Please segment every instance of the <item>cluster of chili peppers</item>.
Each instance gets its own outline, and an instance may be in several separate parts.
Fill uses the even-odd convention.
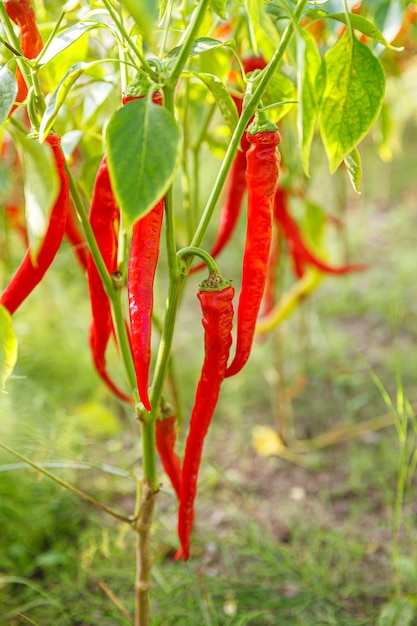
[[[272,268],[278,261],[280,248],[273,236],[274,221],[287,244],[297,276],[302,277],[307,266],[312,265],[323,272],[342,273],[363,269],[363,265],[347,265],[335,268],[317,258],[308,248],[294,219],[289,213],[287,191],[278,187],[281,154],[278,149],[281,137],[276,125],[270,123],[264,112],[258,111],[242,137],[229,174],[219,228],[211,252],[212,257],[218,256],[232,238],[247,193],[247,218],[240,291],[238,299],[235,352],[229,364],[234,316],[234,287],[211,268],[208,279],[201,283],[197,295],[201,305],[204,334],[204,359],[192,409],[182,462],[176,451],[176,413],[164,404],[155,423],[155,442],[163,466],[178,497],[178,532],[180,547],[176,557],[186,561],[190,555],[190,540],[194,519],[194,505],[204,442],[216,407],[224,379],[236,375],[248,361],[254,340],[256,325],[263,302],[268,310],[273,307],[274,285]],[[102,158],[96,175],[88,219],[97,249],[94,254],[87,252],[84,238],[78,227],[75,210],[69,198],[69,179],[59,136],[53,132],[45,139],[52,149],[60,182],[59,191],[42,244],[34,259],[29,248],[19,268],[0,297],[0,302],[12,315],[41,280],[54,259],[65,234],[73,247],[80,264],[86,271],[92,316],[89,339],[94,365],[101,379],[119,399],[132,404],[133,398],[117,386],[107,369],[106,354],[111,337],[117,342],[110,299],[95,261],[98,252],[115,289],[118,276],[118,247],[120,224],[120,212],[112,188],[106,157]],[[154,280],[157,267],[165,204],[162,197],[153,208],[133,224],[128,263],[127,284],[129,319],[126,323],[134,363],[138,396],[145,410],[152,411],[149,389]],[[43,45],[29,0],[6,0],[5,6],[9,16],[19,26],[21,51],[29,59],[36,57]],[[264,68],[266,62],[261,56],[243,60],[246,73]],[[19,68],[16,75],[18,86],[17,102],[22,102],[27,94],[27,87]],[[22,232],[19,212],[10,207],[9,219]],[[145,96],[130,92],[123,97],[122,105]],[[162,94],[157,91],[151,95],[154,104],[163,105]],[[243,99],[234,95],[237,110],[241,115]],[[190,273],[200,270],[206,263],[199,263]]]

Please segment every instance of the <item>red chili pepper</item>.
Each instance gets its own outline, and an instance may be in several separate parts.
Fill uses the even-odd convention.
[[[20,44],[23,56],[29,59],[33,59],[39,54],[43,47],[43,41],[36,24],[36,17],[31,5],[30,0],[7,0],[4,5],[8,15],[20,28]],[[16,69],[16,79],[18,86],[18,90],[16,98],[16,102],[23,102],[27,95],[28,89],[22,74],[20,68]],[[14,104],[12,111],[17,107]]]
[[[246,153],[249,148],[249,143],[245,132],[240,140],[240,148],[236,153],[228,176],[225,201],[221,209],[219,227],[217,234],[210,253],[213,258],[216,258],[226,246],[230,240],[235,230],[239,218],[244,196],[246,192],[246,180],[245,176],[246,166]],[[256,57],[249,57],[243,60],[244,71],[248,73],[258,69],[263,69],[266,65],[266,60],[261,56]],[[242,98],[232,95],[240,116],[242,109]],[[199,263],[190,270],[190,274],[199,271],[205,267],[205,263]]]
[[[321,260],[310,251],[303,240],[300,230],[296,222],[289,213],[288,206],[288,191],[283,188],[279,188],[275,195],[274,216],[281,229],[289,247],[296,275],[300,278],[304,275],[306,265],[313,265],[323,272],[333,274],[345,274],[358,271],[362,271],[366,269],[366,265],[356,264],[348,264],[338,267],[332,266]]]
[[[102,379],[113,393],[126,402],[132,403],[132,399],[120,390],[112,380],[107,371],[106,362],[106,350],[110,337],[114,332],[110,302],[91,254],[89,252],[87,266],[87,273],[92,315],[89,338],[95,368]],[[105,156],[103,158],[96,176],[89,216],[90,225],[107,269],[110,275],[117,270],[117,248],[118,244],[115,224],[119,217],[119,209],[116,203],[111,186],[107,164]]]
[[[273,126],[253,126],[255,133],[247,132],[247,137],[251,145],[246,155],[247,161],[246,178],[248,193],[247,228],[243,261],[241,290],[239,298],[238,313],[236,353],[234,359],[226,371],[226,378],[238,373],[246,363],[249,357],[254,337],[256,322],[260,307],[265,286],[272,235],[273,214],[274,198],[278,182],[280,155],[277,147],[281,139],[278,130],[272,130]]]
[[[268,264],[268,268],[266,282],[262,302],[262,307],[261,316],[263,317],[269,314],[275,306],[276,300],[276,292],[277,272],[280,256],[281,249],[280,240],[280,235],[278,228],[274,228],[272,235],[271,246]]]
[[[70,200],[66,226],[65,235],[71,245],[73,250],[76,255],[79,262],[83,269],[87,270],[88,258],[88,251],[86,242],[78,226],[77,219],[74,207]]]
[[[169,478],[179,500],[180,497],[181,471],[181,465],[180,460],[175,451],[176,437],[176,414],[156,420],[156,446],[165,472]]]
[[[194,502],[196,497],[198,472],[201,460],[204,441],[218,400],[221,384],[224,378],[230,349],[232,343],[233,307],[234,287],[225,282],[218,283],[219,277],[213,274],[208,280],[201,284],[198,294],[202,309],[203,317],[205,355],[200,378],[196,392],[186,444],[181,476],[181,487],[178,520],[178,532],[181,545],[181,550],[177,553],[177,558],[182,557],[185,561],[189,559],[190,545],[190,536],[193,524],[194,514]]]
[[[164,202],[162,198],[153,209],[134,223],[132,233],[128,270],[128,288],[129,306],[132,346],[139,397],[146,410],[151,411],[151,406],[148,394],[149,374],[151,358],[151,342],[153,299],[153,285],[159,255],[160,239],[164,210]],[[161,92],[155,92],[152,97],[153,103],[162,105],[162,96]],[[123,104],[133,99],[141,98],[141,96],[123,96]]]
[[[148,395],[148,385],[151,356],[151,340],[153,297],[153,285],[159,253],[161,228],[164,212],[164,200],[162,199],[149,213],[135,222],[133,227],[128,272],[128,288],[130,321],[132,340],[132,346],[139,397],[146,410],[150,411],[151,407]]]
[[[12,315],[41,280],[54,259],[63,239],[68,210],[69,194],[69,183],[65,168],[65,159],[60,146],[60,137],[56,134],[51,134],[46,139],[47,143],[51,145],[57,168],[60,184],[59,194],[51,213],[45,236],[34,264],[31,257],[30,250],[28,250],[14,276],[0,297],[0,301]]]

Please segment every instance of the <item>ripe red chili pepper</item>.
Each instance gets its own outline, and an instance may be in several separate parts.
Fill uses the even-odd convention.
[[[180,497],[181,471],[181,465],[180,460],[175,451],[176,435],[176,414],[172,414],[167,417],[163,417],[156,420],[155,430],[156,436],[156,446],[165,472],[169,478],[179,500]]]
[[[128,294],[132,347],[138,392],[140,399],[146,410],[151,411],[151,406],[148,394],[149,374],[151,358],[151,342],[153,299],[153,285],[159,255],[160,239],[164,210],[164,199],[161,199],[153,209],[134,223],[133,227],[128,268]],[[153,103],[162,105],[162,96],[161,92],[155,92],[152,97]],[[123,96],[123,103],[139,98],[142,96]]]
[[[296,222],[290,214],[288,208],[288,193],[287,189],[281,188],[275,193],[274,216],[281,229],[288,244],[296,275],[300,278],[304,275],[306,265],[313,265],[323,272],[333,274],[343,274],[365,270],[367,266],[359,264],[347,264],[339,267],[335,267],[321,260],[309,250],[303,239],[299,228]]]
[[[220,212],[220,219],[218,231],[210,253],[213,258],[216,258],[222,251],[230,240],[235,230],[239,218],[244,196],[246,192],[246,180],[245,176],[246,166],[246,153],[250,145],[244,132],[240,142],[240,148],[236,153],[229,172],[226,187],[226,196]],[[256,57],[249,57],[243,60],[243,65],[246,74],[257,69],[263,69],[266,65],[266,60],[261,56]],[[240,116],[242,109],[242,98],[232,95]],[[200,263],[191,269],[190,273],[194,273],[204,268],[205,263]]]
[[[26,226],[23,214],[23,208],[15,204],[7,204],[4,208],[8,224],[12,228],[19,234],[22,240],[26,247],[28,247],[29,243]]]
[[[262,307],[261,316],[263,317],[269,314],[275,306],[276,300],[275,292],[276,293],[277,272],[280,256],[281,249],[280,234],[277,228],[273,229],[271,244],[266,281],[262,302]]]
[[[274,198],[278,182],[280,155],[277,147],[281,140],[280,135],[276,127],[267,124],[258,126],[256,121],[250,130],[255,132],[248,132],[247,137],[251,145],[246,154],[247,161],[246,178],[248,193],[247,228],[243,261],[241,290],[239,298],[238,311],[236,354],[233,361],[226,370],[226,378],[238,373],[246,363],[249,357],[254,337],[256,322],[265,286],[272,233]]]
[[[92,352],[94,365],[99,375],[113,393],[126,402],[132,403],[132,399],[120,390],[112,380],[107,371],[106,362],[106,350],[110,337],[114,332],[110,302],[91,253],[88,254],[87,273],[92,315],[92,321],[90,327],[89,340]],[[100,251],[109,274],[115,272],[117,268],[117,237],[115,224],[119,217],[119,209],[116,203],[111,186],[107,164],[105,156],[103,158],[96,176],[89,216],[90,224]]]
[[[150,212],[135,222],[133,227],[128,270],[128,289],[130,321],[132,340],[132,346],[139,397],[146,410],[150,411],[151,407],[148,395],[148,385],[151,356],[151,340],[153,297],[153,285],[159,253],[161,228],[164,212],[164,200],[162,199]]]
[[[218,400],[221,384],[224,378],[230,349],[232,343],[233,307],[234,288],[228,282],[220,281],[218,275],[211,275],[208,280],[201,284],[198,294],[202,309],[203,317],[205,355],[200,378],[197,388],[191,416],[184,457],[181,476],[181,486],[178,519],[178,531],[181,547],[177,557],[188,561],[190,549],[190,536],[193,524],[194,514],[194,502],[196,497],[198,472],[201,460],[204,441]]]
[[[87,270],[88,258],[88,251],[86,242],[77,223],[77,219],[74,207],[70,200],[65,233],[66,237],[70,243],[74,252],[76,255],[79,262],[83,269]]]
[[[36,17],[32,8],[30,0],[7,0],[4,5],[8,15],[20,28],[20,43],[23,56],[29,59],[33,59],[39,54],[43,47],[43,41],[36,24]],[[18,86],[18,90],[16,98],[16,102],[23,102],[27,95],[28,89],[22,74],[20,68],[16,69],[16,79]],[[16,108],[15,104],[12,111]]]
[[[51,134],[45,139],[52,148],[60,182],[59,194],[51,213],[45,236],[34,264],[31,257],[30,250],[28,250],[14,276],[0,297],[0,301],[12,315],[41,280],[54,259],[63,239],[68,210],[69,194],[69,186],[68,177],[64,168],[65,159],[60,146],[60,137],[56,134]]]

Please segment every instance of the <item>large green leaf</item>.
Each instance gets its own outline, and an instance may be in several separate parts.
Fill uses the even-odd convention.
[[[334,172],[343,160],[358,144],[366,135],[377,118],[383,101],[385,86],[385,75],[381,63],[372,53],[370,49],[348,32],[325,54],[317,79],[317,90],[321,97],[319,112],[319,121],[322,138],[329,161],[330,173]]]
[[[0,127],[4,124],[15,101],[17,93],[17,84],[14,75],[7,66],[3,66],[0,70]]]
[[[294,84],[288,77],[277,71],[273,76],[262,98],[262,102],[264,106],[267,106],[285,102],[287,104],[282,104],[274,109],[274,121],[276,122],[283,118],[292,107],[296,96]]]
[[[17,340],[14,331],[10,314],[1,304],[0,307],[0,390],[4,391],[7,378],[9,377],[13,370],[17,359]]]
[[[313,38],[306,32],[300,29],[297,32],[297,59],[298,81],[299,100],[297,114],[297,124],[302,157],[303,168],[307,176],[309,176],[309,160],[316,122],[317,116],[317,108],[316,79],[321,63],[320,56]]]
[[[214,12],[222,19],[226,19],[226,15],[225,11],[226,5],[226,0],[210,0],[210,6],[213,11]]]
[[[131,101],[125,106],[115,112],[109,122],[106,135],[109,171],[114,192],[124,218],[125,226],[130,226],[141,216],[149,211],[164,195],[173,179],[179,162],[181,151],[181,135],[175,119],[169,111],[152,103],[147,99]]]
[[[59,181],[55,161],[51,147],[47,144],[41,144],[34,139],[25,137],[18,133],[14,133],[15,140],[19,142],[23,164],[24,186],[26,220],[31,252],[34,259],[47,228],[50,214],[59,193]]]

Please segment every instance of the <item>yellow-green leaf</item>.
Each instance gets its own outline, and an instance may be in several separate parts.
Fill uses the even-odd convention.
[[[13,328],[11,315],[9,313],[6,308],[0,305],[0,389],[4,392],[6,382],[13,370],[17,360],[17,340]]]
[[[319,110],[319,122],[322,139],[329,161],[330,173],[334,173],[343,160],[367,134],[378,116],[383,100],[385,88],[385,74],[380,61],[373,54],[370,49],[347,31],[343,37],[326,53],[318,74],[318,93],[322,94]]]
[[[350,179],[353,187],[356,192],[359,193],[359,184],[362,178],[361,159],[359,151],[355,148],[350,154],[346,156],[344,160],[348,173]]]

